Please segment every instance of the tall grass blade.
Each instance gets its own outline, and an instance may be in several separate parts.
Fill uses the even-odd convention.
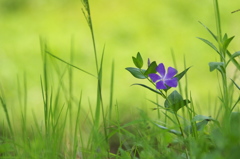
[[[112,113],[113,106],[113,102],[114,88],[114,69],[115,65],[114,67],[114,61],[112,61],[111,74],[110,86],[110,90],[109,105],[109,123],[111,121]],[[111,124],[108,124],[108,128],[110,125]]]
[[[58,57],[47,51],[46,52],[46,53],[53,57],[66,64],[81,71],[96,78],[98,78],[96,76],[78,67],[69,63]]]
[[[44,103],[44,113],[45,129],[45,133],[48,134],[48,121],[49,111],[48,113],[49,107],[48,109],[49,105],[49,94],[48,77],[48,71],[47,58],[46,54],[47,48],[47,46],[45,42],[41,37],[40,39],[40,43],[42,56],[43,64],[43,82],[41,79],[41,83]]]
[[[96,67],[96,71],[99,72],[98,62],[97,53],[95,38],[93,27],[91,16],[91,12],[89,2],[88,0],[82,0],[82,3],[85,9],[85,10],[86,11],[82,10],[87,22],[90,29],[93,45],[94,50],[94,54]]]

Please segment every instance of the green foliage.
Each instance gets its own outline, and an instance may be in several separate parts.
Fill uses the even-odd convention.
[[[189,67],[183,71],[175,76],[177,79],[178,77],[178,81],[180,81],[180,80],[187,72],[191,67]]]
[[[143,65],[143,60],[140,53],[138,52],[136,57],[132,57],[133,63],[134,63],[136,67],[141,69]]]
[[[157,64],[154,60],[148,67],[146,71],[145,70],[144,74],[146,77],[150,74],[152,73],[156,73],[156,70]]]
[[[216,68],[219,72],[220,70],[220,73],[223,73],[224,71],[224,63],[222,62],[210,62],[209,64],[210,70],[211,72],[215,70]]]
[[[146,79],[147,77],[143,74],[147,71],[146,70],[137,68],[129,67],[127,67],[126,70],[128,70],[135,78],[142,79]]]
[[[172,92],[167,98],[164,103],[164,106],[169,109],[176,113],[177,113],[178,110],[182,108],[182,107],[187,105],[187,104],[191,102],[188,100],[183,100],[183,98],[176,90]]]

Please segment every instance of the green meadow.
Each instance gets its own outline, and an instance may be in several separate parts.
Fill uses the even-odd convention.
[[[67,158],[101,158],[141,158],[145,159],[158,158],[221,158],[235,158],[240,155],[238,151],[240,144],[239,83],[239,74],[240,6],[239,1],[229,2],[214,0],[194,1],[186,0],[182,2],[175,0],[153,0],[149,1],[105,0],[96,1],[92,0],[0,0],[0,140],[0,158]],[[156,73],[156,66],[162,63],[167,67],[174,67],[177,71],[174,77],[179,82],[175,88],[160,89],[156,87],[157,82],[150,78],[149,73]],[[134,67],[133,72],[126,70],[130,67]]]

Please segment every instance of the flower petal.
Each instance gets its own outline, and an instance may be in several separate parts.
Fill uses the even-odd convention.
[[[166,72],[165,71],[165,65],[164,67],[163,63],[161,63],[156,67],[156,71],[160,74],[163,79],[164,77]]]
[[[156,83],[156,81],[161,79],[161,77],[157,74],[152,74],[154,73],[148,75],[154,83],[155,81]]]
[[[163,81],[160,81],[156,83],[156,88],[159,89],[167,89],[167,87],[165,86]]]
[[[177,78],[171,78],[173,79],[169,79],[165,80],[165,84],[170,87],[177,87],[178,83],[178,82]]]
[[[169,67],[168,66],[168,71],[166,75],[165,79],[170,79],[175,75],[177,74],[177,70],[175,68]]]

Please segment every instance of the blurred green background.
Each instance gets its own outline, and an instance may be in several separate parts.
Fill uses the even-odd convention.
[[[146,63],[147,57],[160,63],[164,62],[166,66],[173,66],[171,50],[174,52],[179,72],[184,69],[184,58],[185,56],[187,66],[193,66],[188,73],[188,80],[189,88],[196,104],[201,111],[209,110],[209,98],[213,105],[219,95],[219,91],[216,73],[209,73],[208,62],[217,61],[218,57],[209,47],[195,37],[201,37],[214,41],[204,28],[198,22],[199,20],[215,32],[214,10],[213,5],[211,0],[184,0],[186,1],[174,0],[90,0],[93,24],[99,56],[99,58],[105,44],[104,73],[104,101],[108,103],[110,84],[110,79],[112,60],[115,64],[114,101],[118,101],[119,106],[127,109],[133,112],[138,108],[149,108],[155,107],[145,99],[155,99],[155,95],[140,87],[134,86],[130,87],[131,84],[143,82],[130,75],[124,68],[133,66],[131,57],[140,51]],[[93,50],[89,29],[82,12],[82,5],[80,0],[0,0],[0,83],[5,95],[8,100],[13,112],[18,107],[17,90],[17,76],[23,83],[23,76],[26,72],[28,87],[28,104],[30,109],[41,109],[42,101],[40,85],[40,75],[42,75],[42,63],[40,45],[40,37],[44,37],[47,41],[50,52],[69,62],[71,39],[74,39],[74,60],[73,64],[94,74],[96,74]],[[222,20],[223,33],[227,32],[229,36],[236,36],[230,47],[230,51],[234,52],[239,50],[240,32],[240,13],[231,14],[231,12],[240,8],[240,1],[226,1],[220,0],[219,2]],[[94,78],[74,69],[74,89],[75,95],[77,98],[82,90],[83,94],[83,103],[88,107],[89,98],[93,106],[96,95],[96,81]]]

